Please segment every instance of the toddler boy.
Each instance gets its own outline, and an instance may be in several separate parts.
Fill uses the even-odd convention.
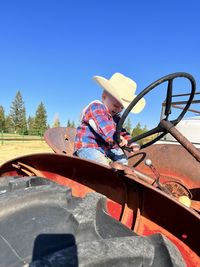
[[[104,89],[102,95],[102,101],[97,100],[93,101],[86,106],[82,112],[81,117],[81,124],[77,129],[77,133],[75,139],[75,145],[74,150],[76,155],[82,158],[96,161],[99,163],[109,166],[110,160],[118,162],[124,165],[128,165],[128,159],[121,147],[128,145],[133,151],[137,151],[140,146],[136,143],[128,144],[128,140],[131,139],[131,135],[126,130],[122,128],[120,135],[119,147],[116,142],[116,127],[120,119],[120,112],[129,105],[131,101],[135,98],[136,83],[129,78],[119,73],[116,73],[108,80],[100,76],[95,76],[94,78],[100,86]],[[145,107],[145,100],[141,99],[133,109],[132,113],[138,113]]]

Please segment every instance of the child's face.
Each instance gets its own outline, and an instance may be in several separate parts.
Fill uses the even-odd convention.
[[[102,97],[103,99],[104,104],[106,105],[109,110],[110,114],[113,116],[118,113],[122,111],[123,109],[123,107],[120,102],[119,102],[112,96],[108,93],[106,92],[104,92]]]

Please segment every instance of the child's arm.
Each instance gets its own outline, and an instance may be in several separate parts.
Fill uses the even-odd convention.
[[[106,142],[111,145],[112,145],[116,142],[114,140],[114,136],[116,129],[116,127],[112,117],[110,117],[104,105],[100,103],[93,103],[88,109],[84,117],[84,121],[88,123],[93,130]]]
[[[120,135],[122,136],[128,141],[132,138],[131,134],[128,132],[127,132],[125,128],[122,128],[121,131]]]
[[[121,136],[127,140],[127,141],[131,139],[132,137],[130,133],[124,128],[122,128],[120,133],[120,137]],[[116,114],[114,118],[114,120],[116,123],[117,125],[119,123],[120,119],[120,115],[118,114]]]
[[[122,128],[120,133],[121,139],[121,141],[120,146],[122,146],[121,144],[125,144],[123,145],[130,147],[128,148],[132,148],[133,152],[136,151],[138,151],[140,149],[140,145],[138,143],[134,142],[129,145],[128,145],[126,141],[128,141],[132,139],[132,137],[130,133],[124,128]],[[118,114],[115,118],[116,123],[118,123],[120,119],[120,117]]]

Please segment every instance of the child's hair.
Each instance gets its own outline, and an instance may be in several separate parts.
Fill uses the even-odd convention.
[[[104,95],[108,93],[106,92],[108,91],[104,90],[102,92],[102,98],[103,96]]]

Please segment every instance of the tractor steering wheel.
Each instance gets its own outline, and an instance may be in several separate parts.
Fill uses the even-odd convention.
[[[137,96],[130,104],[124,112],[117,126],[116,133],[117,141],[119,144],[120,140],[120,134],[123,124],[129,113],[138,102],[139,100],[156,87],[161,84],[167,81],[168,82],[166,100],[165,115],[166,117],[162,120],[159,123],[156,127],[142,134],[135,137],[128,141],[128,145],[139,140],[157,133],[161,133],[160,135],[156,137],[152,140],[141,146],[141,149],[146,147],[154,143],[163,137],[168,131],[168,127],[165,127],[165,123],[162,124],[162,121],[169,122],[174,126],[181,120],[187,111],[194,97],[195,92],[196,88],[196,84],[195,80],[192,75],[189,74],[184,72],[177,72],[163,77],[152,83],[147,87],[139,94]],[[175,120],[169,121],[168,118],[169,115],[171,110],[172,96],[173,83],[174,79],[178,78],[179,77],[183,77],[189,80],[191,84],[191,89],[190,96],[183,110],[180,114]],[[123,149],[130,151],[132,150],[127,146],[124,146]]]

